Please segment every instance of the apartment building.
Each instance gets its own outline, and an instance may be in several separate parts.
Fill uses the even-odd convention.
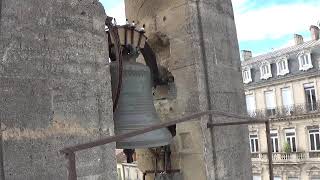
[[[273,156],[274,180],[320,180],[320,91],[320,51],[319,28],[311,25],[310,29],[312,40],[304,42],[302,35],[294,34],[295,45],[293,46],[273,51],[253,58],[251,51],[242,51],[242,71],[248,112],[250,116],[260,118],[269,118],[271,122],[271,139]],[[268,168],[266,131],[264,125],[249,125],[249,132],[250,149],[252,154],[252,168],[254,176],[253,180],[267,180],[269,177]]]

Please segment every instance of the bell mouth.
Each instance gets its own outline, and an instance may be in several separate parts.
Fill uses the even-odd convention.
[[[119,149],[143,149],[157,147],[164,146],[170,144],[172,140],[172,136],[170,132],[165,128],[161,129],[149,132],[139,135],[116,142],[116,147]]]

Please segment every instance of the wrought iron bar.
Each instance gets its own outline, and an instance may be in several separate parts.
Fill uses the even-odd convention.
[[[66,154],[65,155],[68,160],[68,180],[77,180],[76,165],[75,154],[74,152],[70,152]]]
[[[267,122],[267,120],[252,120],[250,121],[245,121],[235,122],[219,123],[208,123],[207,126],[208,128],[212,128],[218,126],[229,126],[236,125],[251,124],[262,124]]]
[[[105,24],[108,28],[109,29],[109,33],[107,32],[106,31],[107,35],[111,35],[114,41],[114,48],[115,52],[116,60],[118,63],[118,77],[117,88],[114,94],[113,95],[113,111],[114,113],[117,107],[119,98],[122,86],[123,66],[123,61],[122,52],[118,30],[116,24],[114,26],[112,23],[113,18],[108,16],[107,16]]]
[[[240,119],[247,119],[256,120],[255,118],[247,117],[247,116],[228,113],[219,111],[211,110],[210,111],[206,111],[197,113],[181,118],[175,120],[171,120],[145,128],[127,133],[115,136],[112,136],[102,139],[86,143],[68,147],[65,148],[60,151],[62,153],[75,152],[99,146],[118,141],[132,137],[152,131],[170,126],[181,123],[191,121],[198,121],[199,119],[194,120],[197,118],[207,115],[212,115],[221,116]]]
[[[271,180],[275,179],[273,177],[273,173],[272,158],[272,147],[271,143],[270,128],[270,121],[266,121],[265,123],[266,133],[267,142],[268,152],[268,160],[269,172],[269,176],[270,180]]]
[[[270,180],[273,180],[273,175],[272,158],[272,152],[270,132],[270,121],[268,120],[254,120],[250,121],[235,122],[219,123],[208,123],[207,126],[208,128],[212,128],[218,126],[230,126],[234,125],[253,124],[260,124],[264,123],[266,128],[267,145],[268,147],[268,156],[269,174]]]
[[[1,129],[0,136],[0,179],[5,179],[4,167],[3,158],[3,141],[2,137],[1,122],[0,125],[0,131]],[[0,0],[0,37],[2,37],[2,28],[3,30],[2,25],[3,27],[2,22],[2,15],[3,11],[2,10],[3,4],[3,0]]]
[[[249,121],[237,122],[239,125],[239,123],[243,124],[248,123],[259,123],[264,122],[264,120],[258,120],[254,118],[243,115],[241,115],[229,113],[218,111],[213,110],[209,110],[209,111],[200,112],[174,120],[171,120],[145,128],[120,135],[112,136],[98,140],[86,143],[73,146],[67,147],[61,150],[60,149],[60,153],[65,154],[69,164],[68,171],[69,169],[69,180],[75,180],[77,179],[76,175],[75,152],[84,150],[103,145],[115,142],[142,134],[159,129],[168,127],[177,124],[192,121],[198,121],[201,119],[195,119],[203,116],[208,115],[222,116],[231,118],[251,120],[252,121]],[[229,123],[220,123],[220,125],[224,125],[229,124],[234,125],[236,122],[231,122]],[[208,128],[212,125],[208,124]],[[214,125],[218,125],[216,124],[211,124]]]
[[[248,112],[248,114],[250,117],[259,118],[282,118],[290,116],[298,115],[302,115],[315,113],[319,113],[320,111],[320,101],[318,101],[318,102],[310,104],[306,103],[290,105],[291,106],[279,106],[272,109],[258,109],[252,112]]]

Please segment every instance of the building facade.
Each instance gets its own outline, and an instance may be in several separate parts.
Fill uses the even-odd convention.
[[[137,164],[135,163],[117,163],[117,166],[118,180],[142,180],[143,178],[143,174],[138,168]]]
[[[132,163],[127,163],[127,158],[122,149],[116,149],[117,168],[117,180],[143,180],[143,172],[140,171],[137,164],[136,153],[134,153],[133,158],[134,162]]]
[[[290,47],[270,52],[253,58],[251,51],[242,51],[242,70],[247,106],[247,110],[250,116],[258,118],[269,118],[271,122],[271,127],[270,131],[273,157],[274,180],[316,180],[320,179],[320,133],[319,129],[320,119],[320,66],[320,51],[319,28],[316,26],[310,26],[312,40],[304,42],[301,35],[294,34],[295,45]],[[249,125],[249,135],[250,149],[252,157],[253,180],[266,180],[269,178],[266,131],[264,125]]]

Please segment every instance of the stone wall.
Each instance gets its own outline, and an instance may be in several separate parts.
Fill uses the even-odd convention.
[[[104,136],[113,135],[112,104],[109,68],[105,62],[108,57],[107,44],[104,29],[105,12],[101,4],[96,0],[13,0],[2,0],[2,8],[0,48],[0,114],[2,138],[1,143],[2,154],[0,154],[2,179],[11,180],[24,180],[49,179],[56,180],[67,179],[66,159],[57,152],[64,147]],[[115,144],[105,146],[82,152],[76,154],[78,174],[79,179],[116,179]]]
[[[155,101],[157,108],[163,120],[179,117],[193,113],[210,109],[245,115],[245,104],[240,66],[240,59],[231,0],[200,0],[196,1],[180,0],[126,0],[126,12],[129,20],[137,22],[139,26],[146,23],[146,29],[149,42],[156,53],[159,64],[167,68],[174,75],[176,93],[175,98],[169,98]],[[217,117],[203,117],[200,122],[194,122],[177,125],[177,134],[171,146],[173,151],[172,156],[173,169],[181,169],[184,180],[192,180],[196,179],[203,180],[246,180],[251,179],[251,166],[248,141],[248,131],[246,126],[238,126],[215,128],[212,131],[206,128],[206,122],[220,122],[241,121],[236,119]],[[144,170],[153,168],[152,157],[147,151],[139,151],[138,156],[140,168]]]

